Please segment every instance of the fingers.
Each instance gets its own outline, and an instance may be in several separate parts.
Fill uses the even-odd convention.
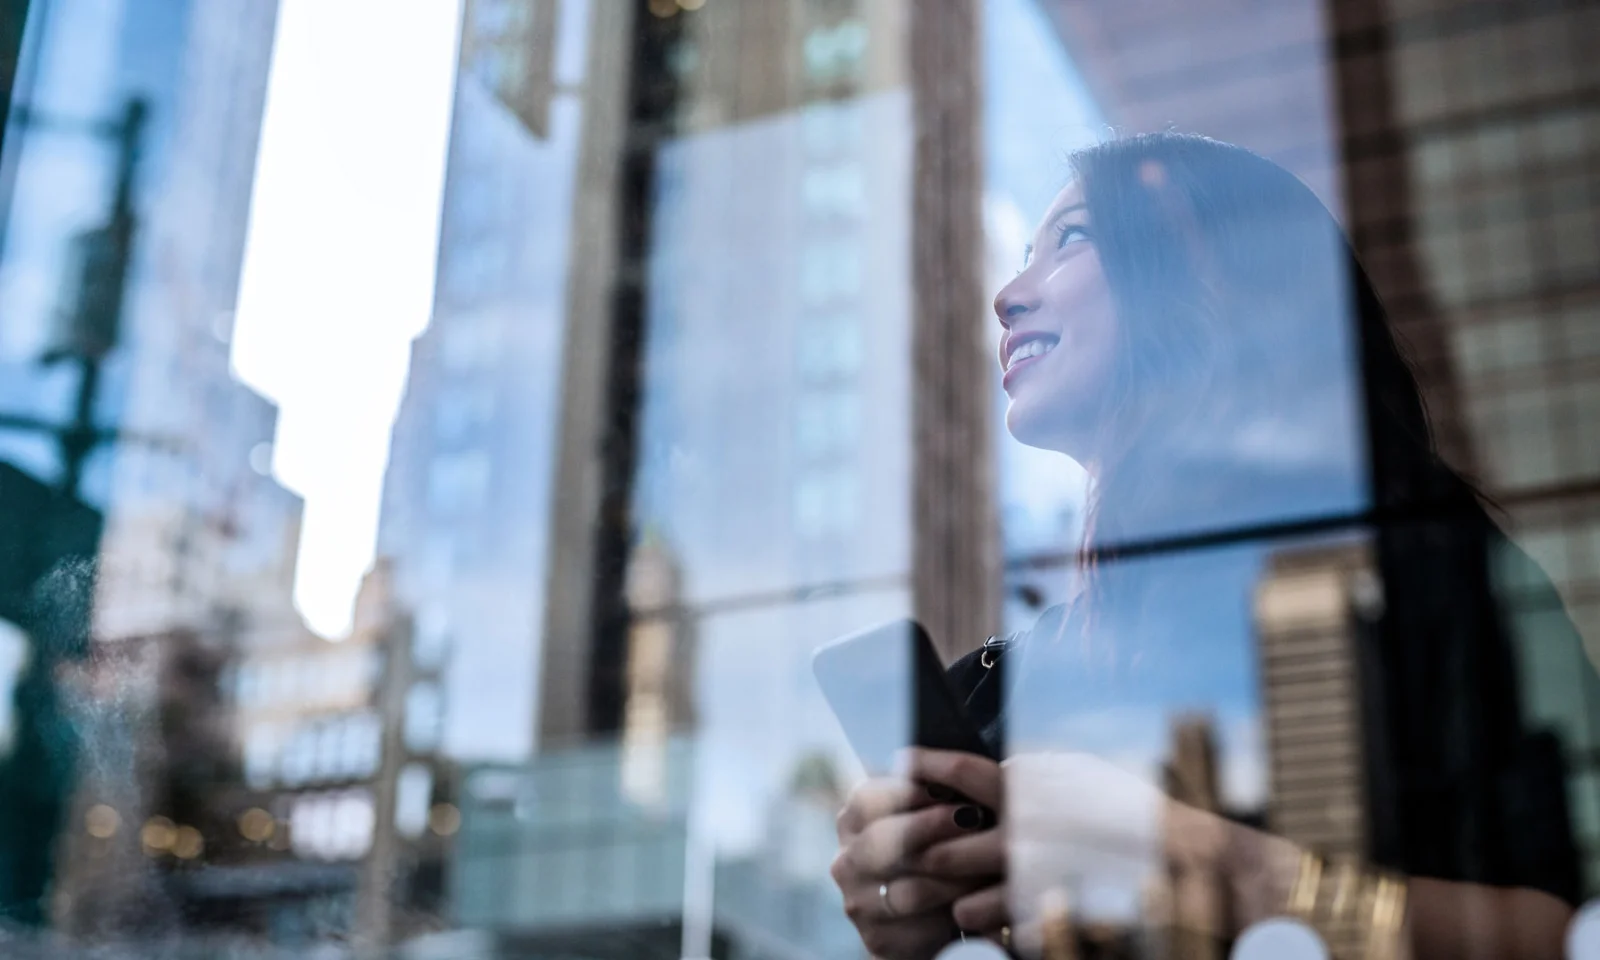
[[[916,872],[942,878],[965,879],[1003,876],[1006,870],[1006,852],[1003,832],[997,827],[966,836],[948,840],[931,846],[913,859],[910,864]]]
[[[904,876],[881,883],[859,882],[851,886],[845,896],[845,914],[858,926],[873,923],[891,923],[935,913],[946,918],[951,905],[971,890],[971,885],[925,877]]]
[[[933,803],[934,799],[923,786],[901,779],[881,778],[864,781],[853,790],[836,820],[836,826],[841,843],[845,843],[873,822],[894,814],[923,807]]]
[[[973,808],[939,805],[883,817],[870,823],[841,848],[840,858],[843,862],[840,866],[854,876],[879,879],[903,872],[906,865],[928,848],[968,832],[970,819],[959,814]]]
[[[858,925],[858,932],[864,945],[871,956],[885,960],[909,960],[932,957],[958,935],[955,926],[946,913],[937,913],[902,920]]]
[[[994,931],[1010,925],[1006,886],[997,884],[969,894],[956,900],[952,906],[952,916],[961,929],[971,931]]]
[[[912,748],[905,753],[906,775],[912,779],[946,786],[955,790],[973,802],[998,812],[1003,806],[1003,778],[1000,766],[988,758],[964,752]]]

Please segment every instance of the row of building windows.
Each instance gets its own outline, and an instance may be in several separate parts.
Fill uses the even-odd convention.
[[[1454,185],[1494,179],[1527,167],[1558,169],[1577,167],[1600,149],[1600,107],[1584,105],[1516,115],[1486,123],[1437,133],[1415,146],[1415,174],[1426,187]]]
[[[330,648],[313,655],[288,656],[272,659],[248,660],[239,664],[234,675],[234,698],[240,706],[249,709],[266,709],[278,706],[304,708],[324,703],[342,703],[363,697],[375,684],[382,665],[378,651],[368,648]]]
[[[859,81],[863,75],[870,38],[869,30],[862,21],[851,18],[830,26],[817,27],[808,32],[802,44],[802,60],[806,77],[813,85],[829,85]]]
[[[364,856],[371,847],[376,822],[375,807],[370,789],[358,788],[340,792],[304,794],[294,799],[290,812],[291,845],[296,855],[308,859],[334,861],[354,860]]]
[[[289,786],[338,781],[368,779],[377,772],[380,760],[382,728],[381,718],[368,709],[334,716],[305,725],[294,731],[278,750],[276,781]]]
[[[863,353],[859,306],[867,267],[861,225],[866,220],[868,187],[861,155],[862,112],[858,103],[812,103],[801,111],[801,127],[806,165],[801,173],[799,199],[808,235],[799,261],[800,317],[795,354],[800,383],[794,415],[794,443],[798,464],[793,489],[792,522],[797,535],[812,541],[848,536],[859,523],[860,478],[856,462],[861,432],[861,397],[854,381]],[[870,37],[864,22],[849,16],[829,24],[812,27],[802,42],[802,58],[813,89],[834,91],[861,80]]]
[[[1592,428],[1586,414],[1600,408],[1600,378],[1571,384],[1540,384],[1508,391],[1474,391],[1468,399],[1473,436],[1489,469],[1489,477],[1496,489],[1515,489],[1600,477],[1600,450],[1592,441]]]
[[[1396,105],[1400,120],[1408,125],[1450,115],[1561,95],[1596,79],[1593,58],[1580,58],[1578,39],[1572,35],[1572,14],[1561,10],[1545,16],[1526,17],[1494,29],[1436,30],[1402,24],[1395,33],[1398,39]]]

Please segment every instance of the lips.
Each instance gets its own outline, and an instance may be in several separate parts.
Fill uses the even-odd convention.
[[[1004,375],[1002,385],[1008,389],[1014,381],[1026,368],[1036,364],[1059,345],[1060,339],[1055,335],[1044,333],[1026,333],[1008,336],[1004,346]]]

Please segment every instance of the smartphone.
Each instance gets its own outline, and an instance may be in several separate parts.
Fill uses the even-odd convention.
[[[909,746],[968,752],[998,760],[968,715],[959,696],[946,679],[944,669],[923,626],[907,618],[838,639],[818,649],[813,656],[813,672],[826,699],[838,719],[851,746],[870,775],[892,774],[897,753]]]

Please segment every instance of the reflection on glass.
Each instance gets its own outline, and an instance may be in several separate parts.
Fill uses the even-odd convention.
[[[1343,958],[1394,917],[1462,917],[1453,895],[1492,889],[1536,940],[1494,943],[1490,956],[1556,955],[1567,910],[1600,891],[1600,500],[1597,262],[1600,152],[1592,12],[1579,5],[1057,0],[476,0],[399,6],[371,0],[15,0],[0,10],[0,687],[0,937],[7,955],[713,957],[741,960],[938,955],[1221,957],[1266,918],[1301,917]],[[812,652],[832,639],[909,616],[926,626],[979,735],[1009,750],[1007,795],[982,765],[953,798],[917,787],[918,829],[981,847],[982,874],[930,887],[953,864],[851,858],[870,781],[844,724],[913,710],[899,662],[837,718],[812,675]],[[1464,954],[1423,919],[1415,956]],[[923,756],[909,773],[933,781],[959,774]],[[1170,132],[1240,143],[1271,162]]]

